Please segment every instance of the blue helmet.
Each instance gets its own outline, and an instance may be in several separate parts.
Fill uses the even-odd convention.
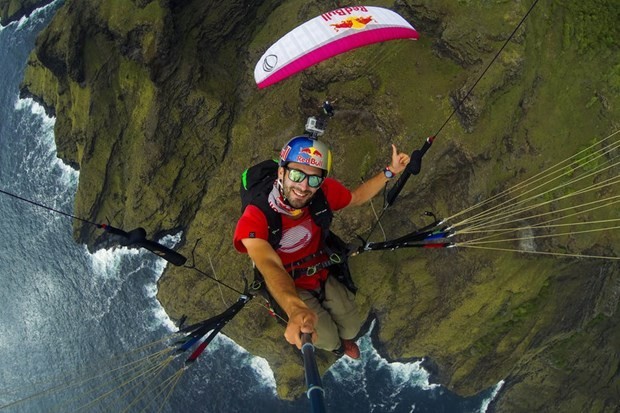
[[[331,169],[332,157],[331,152],[327,145],[317,140],[309,138],[308,136],[298,136],[291,139],[281,150],[279,165],[284,166],[291,162],[294,162],[311,166],[316,167],[324,171],[326,177]]]

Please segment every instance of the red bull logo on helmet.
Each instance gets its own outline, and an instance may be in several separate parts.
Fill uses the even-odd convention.
[[[314,156],[322,157],[323,155],[319,150],[314,147],[309,147],[305,148],[300,149],[300,153],[304,153]]]
[[[315,147],[306,147],[301,149],[300,149],[299,153],[297,157],[296,162],[313,166],[320,168],[323,168],[324,166],[323,154]]]

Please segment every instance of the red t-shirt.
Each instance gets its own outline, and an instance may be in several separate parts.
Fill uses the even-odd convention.
[[[301,218],[295,219],[282,214],[282,237],[280,243],[280,248],[276,250],[285,267],[318,251],[321,238],[320,228],[313,221],[310,215],[308,206],[302,210]],[[242,242],[244,238],[256,238],[268,240],[268,228],[267,219],[259,208],[253,205],[248,205],[238,222],[235,231],[233,240],[235,248],[240,252],[248,253]],[[336,211],[347,206],[351,200],[351,192],[339,182],[331,178],[326,178],[321,187],[332,211]],[[321,269],[311,276],[301,276],[295,280],[296,287],[306,289],[316,289],[320,287],[320,282],[327,277],[327,269]],[[325,260],[323,255],[305,263],[299,267],[306,267]]]

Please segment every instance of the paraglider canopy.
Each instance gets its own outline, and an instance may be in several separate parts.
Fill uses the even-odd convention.
[[[318,16],[287,33],[268,49],[258,62],[255,68],[254,74],[256,82],[259,88],[264,88],[331,57],[356,48],[375,43],[396,39],[418,39],[418,33],[406,20],[393,11],[384,8],[364,6],[354,6],[338,9]]]

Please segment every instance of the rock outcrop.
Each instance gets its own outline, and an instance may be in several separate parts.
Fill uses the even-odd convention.
[[[424,223],[418,218],[426,209],[444,215],[460,211],[576,152],[595,137],[603,137],[618,128],[620,116],[617,7],[599,2],[561,3],[542,1],[463,105],[459,103],[527,10],[521,2],[478,3],[428,0],[383,2],[411,21],[422,33],[421,41],[375,46],[337,57],[264,91],[256,90],[251,74],[255,62],[271,43],[301,22],[326,10],[338,2],[258,0],[203,1],[66,1],[48,28],[39,36],[21,91],[38,99],[55,115],[58,156],[81,171],[74,214],[125,228],[144,227],[152,237],[183,230],[181,252],[189,256],[195,245],[196,266],[216,269],[219,278],[242,289],[241,273],[251,274],[250,261],[232,250],[231,237],[239,211],[239,173],[254,162],[272,156],[292,134],[302,132],[305,118],[316,113],[318,104],[325,98],[337,98],[337,113],[326,136],[335,154],[334,175],[350,187],[381,169],[389,158],[391,141],[406,150],[416,147],[456,109],[457,118],[445,126],[425,160],[423,172],[407,188],[384,221],[384,231],[394,235]],[[462,249],[431,251],[403,251],[361,254],[350,262],[360,289],[357,299],[364,314],[377,320],[376,346],[390,359],[430,358],[436,367],[435,380],[464,395],[474,394],[503,380],[507,381],[493,406],[499,411],[613,411],[618,405],[620,267],[611,261],[548,258]],[[253,305],[225,329],[226,334],[251,352],[267,359],[275,374],[280,396],[290,398],[302,393],[303,377],[299,357],[284,341],[281,328],[259,305]],[[194,271],[169,267],[159,283],[159,299],[173,319],[185,314],[195,321],[220,311],[237,298]],[[368,231],[375,216],[370,208],[340,213],[335,230],[351,239]],[[594,235],[566,247],[577,252],[603,250],[618,256],[618,234]],[[96,249],[101,235],[76,222],[75,239]],[[319,353],[322,370],[334,361],[330,354]],[[12,6],[3,16],[16,15],[14,2],[3,2]],[[596,27],[584,26],[584,21],[598,21]]]

